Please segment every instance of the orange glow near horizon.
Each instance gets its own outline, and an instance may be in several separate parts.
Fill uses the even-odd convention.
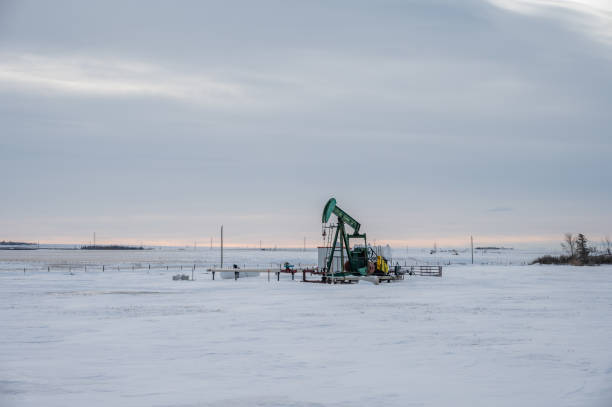
[[[437,238],[399,239],[379,239],[369,238],[368,243],[379,245],[389,245],[395,248],[410,247],[428,248],[435,244],[439,247],[470,247],[470,236],[450,236]],[[486,235],[482,236],[474,236],[474,246],[491,245],[530,245],[537,244],[554,245],[562,240],[562,236],[554,235],[515,235],[511,236],[497,235]],[[98,245],[121,244],[119,245],[142,246],[193,247],[194,243],[201,248],[210,247],[210,239],[144,239],[118,238],[112,240],[102,239],[95,241]],[[267,239],[262,247],[269,248],[303,248],[303,240],[287,239],[280,239],[273,243],[274,239]],[[93,244],[90,240],[86,241],[72,238],[53,237],[39,240],[41,244],[53,244],[76,245]],[[259,241],[255,242],[235,238],[225,240],[224,247],[231,248],[259,248]],[[306,248],[315,248],[324,244],[320,239],[306,239]],[[213,247],[219,247],[219,238],[213,240]],[[38,241],[25,239],[23,241],[34,242]]]

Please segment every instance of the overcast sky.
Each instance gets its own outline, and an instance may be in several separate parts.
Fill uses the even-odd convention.
[[[550,0],[380,1],[180,1],[0,1],[0,239],[52,242],[88,242],[94,230],[101,242],[207,244],[223,222],[229,244],[298,246],[306,235],[310,247],[320,243],[320,214],[328,197],[335,196],[340,206],[359,220],[370,238],[397,246],[466,245],[471,233],[482,243],[514,245],[556,245],[564,232],[582,232],[596,240],[612,232],[612,9],[608,0],[554,1]]]

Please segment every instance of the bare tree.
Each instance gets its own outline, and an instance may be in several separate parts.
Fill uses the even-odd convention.
[[[574,257],[575,255],[576,243],[576,238],[570,233],[565,233],[563,242],[561,244],[562,249],[567,252],[570,257]]]
[[[606,237],[602,239],[602,243],[603,249],[606,254],[611,255],[612,253],[612,243],[609,236],[606,236]]]

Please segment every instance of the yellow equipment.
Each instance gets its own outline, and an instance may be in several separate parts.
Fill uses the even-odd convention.
[[[389,271],[389,267],[387,261],[381,256],[377,256],[376,269],[377,271],[382,273],[387,275]]]

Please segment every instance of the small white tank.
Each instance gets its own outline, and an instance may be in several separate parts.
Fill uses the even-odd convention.
[[[331,252],[331,247],[318,247],[318,266],[319,270],[323,270],[327,265],[327,261],[328,257]],[[341,260],[340,247],[338,246],[334,253],[334,259],[332,263],[332,268],[334,272],[342,271]],[[345,261],[347,260],[345,253]]]

